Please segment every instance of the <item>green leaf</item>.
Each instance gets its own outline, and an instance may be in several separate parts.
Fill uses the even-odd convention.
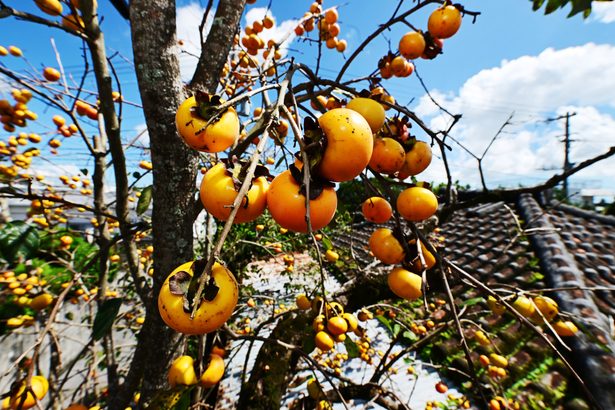
[[[141,191],[141,195],[137,204],[136,211],[138,215],[142,215],[148,208],[151,202],[152,198],[152,187],[151,185],[147,187],[146,187]]]
[[[333,247],[332,243],[328,237],[324,236],[323,235],[322,242],[326,250],[330,250],[334,248]]]
[[[11,263],[19,256],[28,259],[34,255],[39,248],[40,244],[40,240],[38,232],[36,228],[23,222],[20,221],[6,224],[4,228],[0,230],[0,257]]]
[[[552,13],[562,6],[560,0],[548,0],[545,10],[545,14],[547,14],[547,15]]]
[[[174,405],[173,410],[188,410],[190,406],[190,390],[186,390],[181,396],[179,400],[175,406]]]
[[[418,340],[418,336],[412,332],[408,330],[407,330],[402,334],[403,340],[404,338],[407,343],[411,343],[417,340]]]
[[[189,396],[192,386],[187,386],[179,385],[169,390],[161,390],[157,392],[149,403],[145,408],[147,410],[166,410],[185,409],[189,407],[176,407],[182,404],[185,396]]]
[[[591,12],[591,4],[592,0],[572,0],[572,8],[569,14],[568,13],[568,17],[571,17],[581,12],[587,13],[587,15],[589,15],[588,11]]]
[[[554,12],[559,9],[563,8],[571,2],[571,9],[567,17],[571,17],[577,14],[582,13],[584,18],[586,18],[591,14],[591,10],[592,2],[597,1],[613,1],[611,0],[531,0],[533,4],[532,7],[534,11],[540,10],[546,1],[545,14],[550,14]]]
[[[354,341],[348,337],[347,337],[344,342],[345,347],[349,358],[356,358],[360,356],[359,348],[358,347]]]
[[[302,348],[302,349],[305,353],[309,353],[313,351],[316,347],[314,338],[309,336],[303,339]]]
[[[392,335],[393,333],[393,329],[391,323],[391,321],[383,316],[379,315],[380,316],[376,316],[376,319],[382,323]]]
[[[472,306],[477,304],[480,303],[485,300],[483,297],[476,297],[464,301],[462,302],[461,303],[462,306]]]
[[[107,334],[111,329],[116,318],[122,303],[122,298],[112,298],[104,301],[102,305],[98,311],[94,320],[92,334],[92,340],[99,340]]]
[[[394,323],[392,330],[392,335],[393,337],[397,337],[398,334],[401,329],[401,327],[399,323]]]
[[[542,6],[545,0],[533,0],[533,11],[535,11],[539,10]]]

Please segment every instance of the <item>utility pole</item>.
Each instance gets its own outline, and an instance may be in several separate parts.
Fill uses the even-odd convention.
[[[566,114],[553,118],[549,118],[544,122],[550,122],[554,121],[565,120],[565,130],[563,142],[564,142],[564,157],[563,172],[565,173],[573,167],[573,163],[571,163],[569,158],[570,152],[570,146],[572,141],[570,138],[570,118],[576,115],[576,112],[567,112]],[[563,193],[565,198],[568,198],[568,179],[566,175],[563,180]]]

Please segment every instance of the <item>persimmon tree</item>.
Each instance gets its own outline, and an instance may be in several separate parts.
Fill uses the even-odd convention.
[[[469,370],[463,375],[479,388],[472,400],[496,408],[515,406],[479,383],[477,373],[486,365],[494,382],[506,375],[506,358],[496,355],[474,364],[462,320],[464,309],[456,303],[449,285],[453,275],[463,277],[465,285],[478,289],[493,312],[510,312],[553,348],[591,400],[592,395],[557,347],[577,329],[573,322],[560,318],[557,303],[546,296],[527,297],[521,289],[507,293],[493,291],[460,267],[441,257],[427,236],[431,227],[457,209],[545,190],[574,173],[614,154],[614,147],[539,185],[515,190],[485,190],[466,200],[456,199],[448,161],[451,133],[462,115],[452,114],[449,128],[435,131],[386,90],[386,78],[413,76],[415,59],[437,60],[446,40],[479,16],[480,12],[437,0],[401,2],[353,51],[338,37],[343,28],[337,6],[317,1],[297,13],[300,18],[292,33],[266,43],[260,34],[276,25],[271,14],[247,27],[240,27],[246,0],[209,1],[202,17],[199,61],[189,83],[181,82],[174,0],[112,0],[117,12],[130,23],[134,64],[149,141],[150,161],[131,162],[129,154],[136,147],[121,134],[122,106],[132,103],[124,99],[112,56],[108,55],[96,0],[35,0],[39,13],[24,12],[19,2],[1,1],[0,16],[49,27],[84,41],[82,80],[66,78],[59,59],[40,73],[11,70],[10,63],[0,65],[0,74],[13,88],[10,98],[0,100],[0,112],[4,129],[0,143],[1,196],[31,201],[27,222],[4,223],[1,234],[3,331],[9,333],[36,326],[37,339],[10,367],[14,383],[3,404],[9,408],[67,408],[105,407],[110,409],[141,408],[214,408],[230,344],[244,342],[249,356],[254,342],[262,342],[248,377],[245,361],[237,407],[278,409],[299,362],[325,383],[313,379],[296,406],[324,408],[353,399],[372,400],[387,408],[405,408],[395,393],[384,388],[382,378],[405,354],[416,351],[450,326],[459,335]],[[331,223],[339,206],[335,185],[357,179],[370,194],[361,207],[365,220],[388,225],[374,230],[369,245],[375,259],[392,269],[376,277],[358,275],[334,293],[326,287],[339,256]],[[286,273],[294,272],[293,250],[310,249],[317,265],[314,284],[296,298],[296,307],[276,305],[271,316],[267,303],[257,303],[242,286],[242,273],[252,256],[285,252]],[[446,317],[439,323],[418,324],[389,318],[419,338],[396,331],[393,344],[405,345],[400,354],[376,359],[361,322],[375,320],[369,307],[395,297],[428,305],[428,276],[440,278],[446,291],[437,304]],[[29,171],[42,156],[62,154],[62,144],[69,138],[78,139],[90,159],[81,175],[60,175],[61,186]],[[92,334],[79,352],[64,352],[56,327],[70,302],[84,306],[82,319]],[[409,31],[357,79],[347,74],[357,57],[388,29],[399,24]],[[342,360],[362,360],[370,366],[368,382],[357,382],[322,364],[333,349],[343,347]],[[29,108],[34,97],[54,111],[46,149],[39,145],[44,137],[27,129],[39,116]],[[433,150],[444,161],[448,180],[438,195],[418,177],[430,165]],[[284,42],[292,34],[317,51],[315,69],[283,53]],[[335,78],[326,78],[318,67],[328,53],[345,53],[346,59]],[[243,309],[262,309],[261,322],[248,327],[235,325]],[[91,218],[92,228],[83,233],[70,227],[79,212]],[[69,389],[67,383],[78,366],[87,372],[82,383]],[[237,116],[237,107],[250,101],[256,106],[244,122]],[[204,219],[206,236],[195,250],[194,228]],[[0,56],[26,57],[18,47],[0,48]],[[259,235],[267,227],[275,227],[274,243]],[[50,350],[50,367],[40,364],[41,350]],[[421,9],[431,12],[426,22],[415,17]],[[428,140],[418,141],[411,127],[420,129]],[[95,91],[84,88],[86,78],[94,78]],[[109,185],[115,190],[112,200],[104,195]],[[135,342],[119,349],[118,339]],[[214,17],[206,35],[204,29],[211,13]],[[474,338],[490,343],[483,331]],[[196,183],[199,169],[204,173],[200,187]],[[106,380],[92,377],[101,369]]]

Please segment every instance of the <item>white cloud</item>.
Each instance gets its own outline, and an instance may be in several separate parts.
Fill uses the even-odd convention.
[[[615,22],[615,2],[593,2],[592,7],[592,12],[593,20],[608,24]]]
[[[479,157],[510,113],[516,111],[512,122],[493,144],[483,162],[488,186],[524,184],[528,185],[540,182],[554,172],[543,169],[562,168],[564,151],[560,139],[564,132],[564,121],[544,123],[544,119],[570,112],[578,113],[570,120],[574,140],[571,150],[571,161],[578,162],[603,152],[615,143],[615,134],[611,131],[615,125],[615,118],[607,112],[612,110],[615,87],[615,46],[590,44],[558,50],[548,49],[536,56],[524,56],[514,60],[502,62],[500,66],[484,70],[473,76],[455,93],[445,93],[434,89],[432,96],[450,111],[464,115],[451,134]],[[476,161],[450,140],[454,152],[448,154],[454,178],[466,183],[479,184]],[[450,123],[450,117],[440,115],[437,108],[427,96],[423,96],[415,110],[433,129],[442,130]],[[615,161],[608,160],[581,173],[582,178],[603,178],[595,184],[614,184],[604,176],[615,174]],[[441,180],[445,177],[442,163],[433,165],[424,178]]]
[[[283,41],[280,48],[283,56],[285,55],[289,46],[296,37],[294,30],[298,23],[298,20],[294,20],[285,20],[279,24],[275,20],[275,25],[270,29],[265,29],[258,35],[264,40],[265,44],[271,39],[279,43]],[[253,8],[250,8],[246,14],[245,18],[245,22],[247,25],[251,25],[256,21],[261,21],[267,14],[267,8],[263,7],[257,7]]]
[[[177,9],[177,35],[178,39],[183,41],[181,48],[184,52],[180,56],[180,69],[183,81],[189,81],[193,74],[197,64],[200,53],[200,41],[199,28],[205,9],[199,3],[191,3]],[[278,22],[270,29],[266,29],[258,35],[267,43],[268,40],[273,39],[277,42],[285,40],[280,49],[283,55],[285,55],[288,47],[295,38],[294,30],[299,20],[285,20],[278,24]],[[257,7],[248,10],[245,16],[244,28],[246,24],[251,24],[257,20],[262,20],[268,9]],[[205,38],[212,25],[215,9],[212,9],[209,14],[203,32]]]
[[[137,145],[142,145],[146,147],[150,146],[149,145],[150,139],[148,131],[147,126],[144,122],[139,124],[134,127],[135,136],[131,137],[131,141],[136,138],[136,140],[139,144]]]
[[[177,9],[176,21],[177,27],[177,38],[184,43],[181,49],[184,53],[180,54],[180,71],[185,82],[190,80],[196,68],[201,49],[200,42],[199,28],[206,9],[197,3],[191,3]],[[215,13],[215,9],[211,9],[207,18],[203,31],[203,37],[205,38],[209,31],[213,22],[213,17]]]

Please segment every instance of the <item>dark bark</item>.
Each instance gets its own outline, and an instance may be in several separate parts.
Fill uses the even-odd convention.
[[[175,126],[175,111],[185,96],[180,78],[176,39],[176,6],[174,0],[132,0],[130,10],[134,60],[144,112],[148,129],[153,167],[153,208],[152,221],[154,252],[154,277],[153,296],[146,305],[146,319],[138,338],[138,342],[128,375],[119,393],[111,402],[110,409],[125,409],[132,394],[139,389],[143,403],[147,402],[155,392],[167,387],[166,376],[168,367],[175,354],[175,346],[180,336],[166,326],[161,319],[157,307],[157,296],[164,279],[173,268],[193,258],[191,208],[195,187],[197,157],[195,152],[187,147],[178,135]]]
[[[338,302],[345,306],[345,310],[351,312],[381,301],[387,299],[394,298],[395,296],[387,285],[387,275],[384,269],[376,267],[367,272],[358,275],[344,284],[342,288],[333,296],[333,300]]]
[[[123,18],[128,20],[129,18],[129,8],[128,1],[126,0],[110,0],[111,4],[115,7],[118,12]]]
[[[280,407],[282,397],[287,390],[291,377],[291,371],[296,365],[299,356],[291,350],[275,343],[264,343],[259,352],[247,383],[242,386],[237,409],[262,410],[276,409]],[[306,337],[312,337],[307,315],[293,315],[279,321],[269,338],[299,346]]]
[[[276,409],[280,407],[281,399],[286,391],[298,358],[291,350],[274,343],[265,343],[259,351],[248,382],[242,386],[237,409],[263,410]],[[332,298],[344,305],[348,311],[354,311],[374,303],[393,297],[386,281],[386,274],[374,268],[374,272],[358,276],[348,282]],[[290,317],[279,322],[269,337],[283,342],[300,346],[305,338],[314,337],[307,315],[300,315]],[[389,402],[384,397],[382,401]],[[394,406],[386,408],[398,408]]]
[[[197,89],[201,89],[208,92],[215,92],[219,78],[233,43],[234,36],[236,33],[245,5],[245,0],[220,0],[217,7],[213,23],[206,41],[202,44],[201,55],[198,64],[191,82],[191,88]]]
[[[100,136],[95,141],[95,154],[96,168],[95,173],[96,193],[95,204],[98,210],[104,209],[104,196],[101,184],[104,172],[103,164],[107,141],[113,162],[116,196],[115,209],[131,274],[135,282],[135,287],[140,296],[144,296],[141,286],[137,281],[139,268],[138,268],[136,244],[133,240],[134,236],[128,225],[128,197],[129,191],[125,155],[121,139],[120,120],[116,112],[112,94],[113,90],[111,74],[109,70],[105,47],[104,36],[100,29],[97,14],[93,1],[85,1],[81,3],[88,45],[90,51],[97,87],[100,104],[99,113],[99,122]],[[112,397],[116,396],[119,384],[113,344],[113,335],[108,333],[103,340],[106,362],[109,391]],[[105,221],[99,215],[98,219],[100,227],[98,243],[101,249],[99,280],[103,297],[98,301],[99,305],[104,302],[104,292],[106,280],[109,237]]]

